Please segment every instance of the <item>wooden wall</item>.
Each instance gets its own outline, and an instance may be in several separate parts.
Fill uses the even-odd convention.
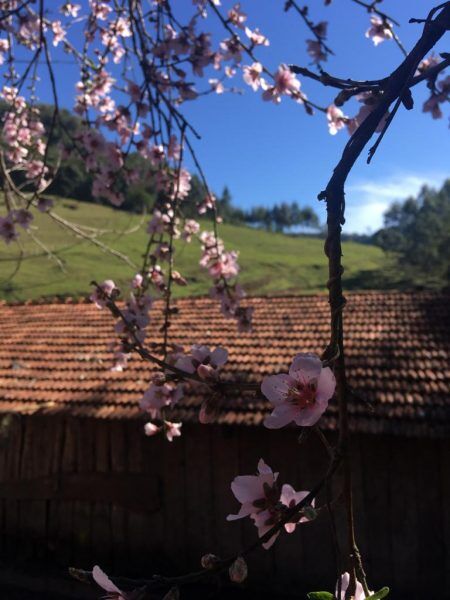
[[[228,487],[236,474],[253,474],[260,456],[280,474],[280,482],[290,482],[297,489],[310,489],[324,465],[324,451],[313,435],[300,447],[295,430],[269,431],[262,428],[204,426],[183,426],[184,435],[170,444],[160,437],[146,438],[142,433],[142,422],[65,418],[23,417],[6,415],[0,421],[0,555],[16,562],[39,558],[60,566],[75,565],[86,569],[97,563],[112,571],[141,575],[154,572],[175,573],[198,567],[201,555],[210,551],[225,557],[255,539],[256,530],[251,522],[226,523],[225,516],[239,508]],[[383,436],[357,435],[353,441],[357,528],[371,588],[390,585],[394,600],[450,599],[450,441]],[[258,550],[249,561],[253,581],[280,591],[296,589],[296,593],[335,586],[335,557],[326,511],[316,521],[303,525],[293,535],[283,534],[270,552]]]

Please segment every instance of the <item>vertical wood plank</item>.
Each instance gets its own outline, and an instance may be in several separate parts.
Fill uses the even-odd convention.
[[[111,507],[112,542],[113,558],[113,564],[114,568],[119,569],[126,560],[126,512],[124,508],[113,503]],[[127,467],[126,460],[126,438],[125,425],[122,421],[114,420],[109,423],[110,435],[110,448],[112,473],[124,473]]]
[[[93,559],[92,552],[92,503],[84,501],[75,501],[73,505],[73,536],[75,549],[77,557],[77,564],[82,568],[91,568]],[[85,418],[74,419],[74,423],[77,445],[77,472],[81,474],[87,473],[91,473],[95,471],[95,448],[96,420]]]
[[[164,554],[167,565],[167,572],[177,574],[181,573],[187,569],[187,540],[186,521],[187,503],[185,491],[186,464],[185,453],[185,446],[183,436],[188,435],[183,431],[182,438],[176,439],[171,443],[163,443],[163,475],[162,506],[164,518],[164,531],[163,540]]]
[[[111,547],[112,543],[111,520],[111,510],[108,502],[96,500],[93,509],[92,542],[94,556],[96,561],[101,563],[106,569],[111,567]],[[96,422],[95,445],[95,469],[97,473],[109,473],[111,469],[110,458],[110,424],[108,420],[102,420],[98,419]],[[95,497],[95,490],[93,490],[93,497]]]
[[[158,498],[149,500],[149,509],[145,512],[128,510],[127,531],[126,533],[133,562],[132,567],[141,575],[149,571],[161,572],[165,566],[164,562],[162,538],[163,522],[163,511],[161,503],[162,485],[162,467],[163,445],[165,441],[162,436],[146,437],[143,432],[142,421],[136,421],[128,425],[127,430],[128,458],[128,471],[134,473],[139,473],[142,477],[143,482],[153,478]],[[150,503],[155,501],[160,504],[154,506]],[[138,488],[135,493],[140,493]]]
[[[391,526],[393,564],[393,575],[392,592],[394,596],[413,596],[417,593],[419,565],[418,522],[416,482],[416,467],[415,462],[417,454],[421,447],[421,440],[393,437],[391,441],[391,458],[388,466],[390,479],[391,516],[390,520]]]
[[[362,438],[364,434],[353,434],[351,438],[351,457],[353,498],[354,506],[355,530],[357,543],[363,560],[364,565],[366,561],[366,557],[369,557],[369,534],[368,530],[369,526],[364,493],[364,465],[362,453]]]
[[[52,498],[47,503],[47,547],[50,553],[58,560],[59,553],[60,537],[60,530],[59,526],[61,506],[61,502]],[[52,418],[52,425],[54,429],[54,433],[52,453],[50,469],[50,474],[56,478],[61,473],[63,453],[65,440],[65,420],[62,418]]]
[[[384,586],[392,587],[393,580],[392,565],[392,543],[390,517],[389,463],[391,459],[390,446],[390,438],[386,436],[364,435],[361,439],[361,443],[364,471],[364,492],[367,520],[369,526],[368,537],[370,546],[369,551],[368,571],[371,575],[371,581],[374,588],[378,589]]]
[[[63,564],[69,564],[74,556],[73,537],[74,527],[73,514],[74,502],[70,500],[59,502],[58,519],[58,553],[57,558]],[[77,468],[77,437],[73,419],[68,417],[63,420],[65,433],[62,453],[61,468],[61,472],[65,474],[75,473]]]
[[[211,464],[209,428],[201,425],[194,425],[186,428],[184,434],[186,458],[186,500],[187,504],[186,519],[186,524],[188,532],[186,548],[188,555],[188,568],[199,568],[201,556],[214,551],[213,518],[214,509],[211,491],[212,487],[211,474]]]
[[[416,478],[417,486],[416,490],[419,515],[418,532],[420,571],[418,575],[418,591],[425,598],[430,590],[430,582],[440,582],[444,576],[444,550],[440,466],[441,457],[437,440],[423,439],[420,443],[416,456],[417,474]]]
[[[5,475],[7,480],[17,480],[20,475],[20,469],[23,441],[23,422],[25,418],[14,414],[12,418],[10,426],[10,442],[6,449],[6,460]],[[19,501],[11,499],[4,502],[5,520],[5,532],[6,536],[5,545],[8,556],[17,556],[18,552],[18,538],[20,534],[19,529]]]
[[[234,514],[237,510],[237,503],[231,490],[231,483],[235,477],[239,475],[239,432],[237,427],[210,425],[210,430],[212,446],[211,452],[212,470],[212,481],[214,497],[214,529],[216,533],[216,543],[217,553],[222,557],[230,556],[239,551],[243,544],[242,524],[240,521],[228,522],[226,518],[228,514]]]
[[[440,472],[441,480],[442,502],[443,531],[444,545],[444,566],[443,591],[444,597],[450,597],[450,509],[449,511],[450,503],[450,439],[445,439],[440,442],[441,460],[441,467]]]

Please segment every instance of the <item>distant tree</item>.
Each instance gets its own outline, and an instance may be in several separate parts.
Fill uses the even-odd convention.
[[[443,185],[439,192],[424,185],[416,198],[409,198],[403,202],[395,202],[384,215],[384,228],[378,231],[374,236],[374,242],[387,252],[395,253],[399,266],[404,269],[412,268],[421,275],[441,279],[446,282],[450,282],[450,262],[448,252],[450,245],[450,178]]]

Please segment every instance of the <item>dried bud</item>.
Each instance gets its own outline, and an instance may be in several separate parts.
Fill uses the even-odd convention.
[[[214,420],[218,413],[218,406],[216,397],[209,397],[202,403],[199,414],[199,419],[200,423],[205,424],[211,423]]]
[[[182,286],[186,286],[188,283],[186,279],[177,271],[173,271],[172,274],[172,280],[177,284]]]
[[[230,580],[235,583],[242,583],[246,579],[248,574],[248,570],[247,565],[245,561],[242,557],[238,557],[232,564],[229,569]]]
[[[215,568],[220,561],[220,558],[213,554],[210,553],[203,556],[202,555],[201,561],[201,565],[204,569],[211,570]]]

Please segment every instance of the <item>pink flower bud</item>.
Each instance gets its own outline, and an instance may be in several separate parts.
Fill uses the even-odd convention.
[[[202,555],[201,561],[201,565],[204,569],[211,570],[215,568],[220,562],[220,558],[213,554],[210,553],[203,556]]]
[[[242,583],[246,579],[248,574],[248,570],[247,565],[245,561],[242,557],[238,557],[232,564],[229,569],[230,580],[235,583]]]

